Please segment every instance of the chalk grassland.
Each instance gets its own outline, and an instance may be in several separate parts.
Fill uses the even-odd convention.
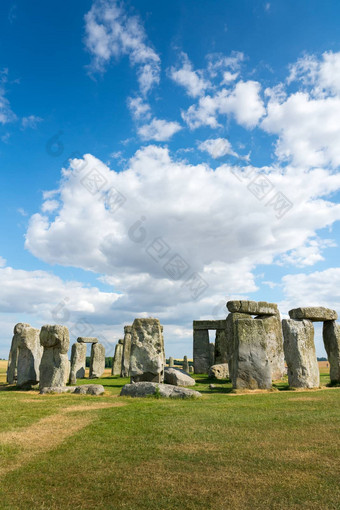
[[[0,426],[0,506],[2,510],[56,509],[171,510],[178,507],[182,510],[307,509],[340,509],[340,388],[331,388],[314,391],[281,391],[270,393],[230,395],[230,383],[216,383],[215,390],[209,390],[209,380],[198,375],[196,387],[204,393],[201,401],[169,401],[158,399],[133,399],[117,397],[125,380],[109,376],[97,381],[105,385],[106,395],[100,398],[77,395],[54,395],[40,396],[34,391],[24,392],[5,389],[5,365],[0,362]],[[322,385],[329,381],[327,368],[323,366]],[[278,385],[286,390],[286,381]]]

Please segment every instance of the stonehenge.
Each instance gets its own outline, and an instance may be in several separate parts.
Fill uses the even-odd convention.
[[[40,378],[39,385],[40,389],[47,387],[54,387],[65,386],[69,378],[70,366],[67,353],[69,348],[69,331],[65,326],[57,325],[45,325],[41,327],[40,336],[40,341],[41,345],[44,349],[40,365]]]
[[[154,318],[138,318],[133,321],[131,336],[130,374],[131,382],[138,382],[142,381],[155,382],[162,382],[164,377],[164,369],[165,359],[163,334],[159,320]]]
[[[187,374],[205,374],[212,378],[224,380],[230,379],[234,390],[271,390],[274,381],[281,380],[287,371],[289,387],[311,389],[320,387],[320,377],[314,341],[314,322],[323,322],[323,340],[329,363],[331,384],[340,384],[340,325],[336,311],[325,307],[298,307],[289,311],[289,319],[281,319],[277,304],[262,301],[234,300],[227,302],[228,316],[223,320],[193,320],[193,366],[189,364],[188,357],[184,356],[181,370],[174,368],[174,357],[169,357],[169,367],[165,368],[166,360],[165,356],[163,327],[157,318],[136,318],[132,325],[124,325],[124,338],[118,341],[112,363],[112,376],[130,377],[131,384],[152,383],[152,389],[164,381],[173,386],[195,385],[195,380]],[[78,378],[85,378],[86,354],[86,345],[91,343],[90,379],[103,377],[105,367],[105,347],[94,337],[78,337],[71,350],[71,363],[68,359],[69,335],[67,327],[60,325],[43,325],[40,331],[25,323],[18,323],[15,327],[10,349],[7,372],[7,382],[22,387],[39,384],[40,390],[46,392],[63,392],[75,387]],[[209,341],[210,330],[215,331],[215,344]]]

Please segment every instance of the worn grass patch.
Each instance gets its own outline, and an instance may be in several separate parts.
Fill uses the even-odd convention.
[[[0,494],[1,510],[72,510],[108,509],[119,510],[217,510],[298,509],[311,510],[323,508],[340,510],[340,387],[300,392],[282,391],[287,389],[286,380],[276,384],[281,391],[252,394],[232,395],[230,382],[217,382],[217,391],[209,390],[209,380],[203,376],[196,376],[197,383],[194,388],[203,392],[203,398],[198,400],[132,399],[116,397],[127,381],[113,376],[94,381],[104,385],[107,393],[101,397],[74,395],[38,395],[33,392],[0,391],[0,449],[2,464]],[[325,384],[329,378],[326,372],[322,377]]]

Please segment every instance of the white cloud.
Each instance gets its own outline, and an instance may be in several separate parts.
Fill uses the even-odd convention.
[[[312,86],[312,94],[318,97],[322,97],[326,94],[340,95],[340,52],[335,53],[331,51],[324,53],[319,61],[315,55],[306,55],[290,66],[290,74],[287,80],[288,84],[292,83],[294,81],[300,81],[306,86]]]
[[[142,118],[146,119],[150,118],[151,114],[150,110],[150,106],[148,103],[144,102],[143,98],[139,97],[129,97],[127,101],[129,109],[130,110],[133,117],[137,120],[141,119]]]
[[[203,74],[201,70],[194,71],[191,63],[188,57],[185,53],[182,53],[182,64],[180,68],[171,67],[170,72],[170,76],[172,79],[174,81],[185,88],[189,96],[194,97],[201,96],[205,90],[211,87],[211,83],[207,80],[204,79]]]
[[[150,124],[143,125],[138,129],[138,133],[140,137],[144,140],[166,141],[170,139],[175,133],[182,129],[181,125],[177,122],[172,121],[168,121],[154,118]]]
[[[42,205],[42,212],[52,212],[56,210],[59,206],[59,202],[56,200],[46,200]]]
[[[156,52],[146,42],[146,35],[142,24],[137,16],[129,16],[117,2],[113,0],[96,0],[93,4],[89,12],[85,15],[85,25],[86,34],[85,43],[88,50],[93,55],[92,68],[98,71],[103,71],[112,59],[116,59],[123,55],[129,56],[130,64],[137,67],[137,74],[141,92],[145,95],[154,85],[159,83],[160,63],[160,59]]]
[[[245,58],[243,52],[233,51],[230,56],[226,56],[220,53],[211,54],[207,55],[208,63],[207,69],[209,74],[212,78],[216,78],[220,72],[223,76],[225,72],[233,73],[238,75],[241,67],[241,65]]]
[[[205,124],[206,125],[215,128],[219,126],[218,119],[218,115],[230,115],[234,117],[237,123],[249,129],[254,128],[265,113],[265,109],[260,94],[261,87],[259,83],[254,81],[246,81],[248,82],[239,81],[235,86],[233,90],[223,88],[213,96],[208,95],[199,99],[198,105],[192,105],[186,112],[182,112],[182,116],[192,130]]]
[[[4,85],[8,79],[8,69],[6,68],[0,71],[0,123],[4,125],[5,124],[15,121],[17,117],[11,108],[10,103],[6,96],[6,91]]]
[[[208,139],[198,145],[199,150],[208,152],[211,156],[215,159],[228,155],[238,157],[238,154],[232,149],[232,145],[227,139],[223,138],[218,138],[214,139]]]
[[[23,129],[30,128],[35,129],[40,122],[42,122],[43,119],[39,117],[34,115],[31,115],[27,117],[23,117],[21,122]]]

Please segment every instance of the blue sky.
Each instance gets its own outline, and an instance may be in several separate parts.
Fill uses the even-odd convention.
[[[292,307],[315,304],[340,309],[340,270],[338,266],[340,162],[340,43],[339,31],[340,9],[338,2],[296,1],[138,1],[119,3],[112,1],[27,2],[3,0],[0,9],[0,161],[2,184],[0,188],[0,269],[1,299],[0,357],[7,357],[14,324],[23,320],[37,327],[44,323],[65,322],[74,338],[78,332],[99,335],[109,351],[136,316],[158,316],[164,325],[167,355],[192,355],[192,319],[225,317],[225,301],[234,297],[278,302],[283,316]],[[318,355],[324,354],[319,328],[316,341]]]

